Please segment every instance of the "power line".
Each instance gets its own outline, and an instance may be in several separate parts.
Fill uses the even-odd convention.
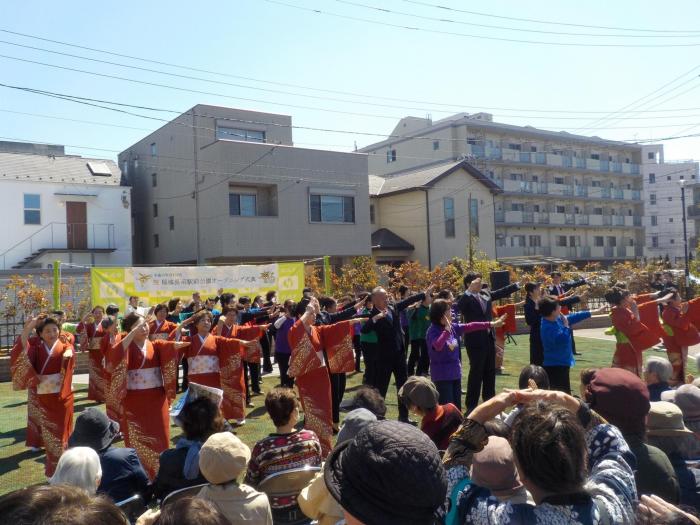
[[[676,47],[693,47],[700,46],[700,42],[696,43],[670,44],[631,44],[567,42],[557,42],[519,39],[480,35],[437,30],[414,26],[409,26],[336,13],[316,8],[311,8],[288,3],[280,0],[263,0],[269,3],[307,12],[343,19],[370,24],[407,30],[443,35],[515,43],[570,47],[589,47],[612,48],[653,48]]]
[[[492,18],[522,22],[526,22],[542,24],[598,29],[628,31],[644,32],[685,33],[689,33],[698,32],[695,30],[676,30],[648,29],[632,28],[609,26],[602,26],[579,24],[528,18],[505,16],[450,7],[417,0],[401,0],[407,3],[444,10]]]
[[[434,17],[374,6],[348,0],[335,0],[339,3],[381,12],[385,14],[392,14],[436,22],[455,24],[492,29],[530,33],[572,36],[605,37],[632,38],[681,38],[696,37],[700,36],[698,32],[689,32],[686,34],[644,34],[640,35],[632,34],[611,34],[589,33],[578,33],[521,28],[475,23],[441,17]]]

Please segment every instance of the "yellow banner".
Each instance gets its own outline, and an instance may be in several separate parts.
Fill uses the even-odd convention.
[[[125,312],[129,296],[137,296],[142,306],[152,306],[169,300],[174,297],[179,297],[186,303],[190,300],[193,292],[200,292],[202,299],[216,296],[219,289],[241,296],[265,295],[266,291],[277,290],[278,301],[301,298],[304,285],[304,264],[300,262],[292,263],[274,263],[261,265],[211,266],[172,267],[92,267],[91,275],[92,304],[105,306],[111,303],[118,305],[121,312]]]

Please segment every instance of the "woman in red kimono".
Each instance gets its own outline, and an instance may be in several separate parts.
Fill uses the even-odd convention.
[[[672,364],[673,372],[672,379],[668,382],[675,386],[685,384],[688,351],[688,347],[700,343],[700,335],[696,327],[692,324],[688,313],[689,303],[681,303],[679,292],[674,292],[663,311],[662,315],[664,334],[663,338],[669,360]]]
[[[104,365],[103,370],[105,401],[106,412],[109,418],[115,421],[120,421],[122,417],[121,404],[110,403],[108,395],[111,387],[112,368],[108,356],[112,348],[117,345],[123,335],[119,331],[119,325],[116,318],[112,316],[106,316],[102,322],[103,336],[101,342],[101,350]]]
[[[354,370],[354,356],[352,342],[353,331],[352,325],[366,321],[361,318],[344,321],[329,325],[315,325],[316,318],[320,313],[320,306],[316,298],[300,300],[296,307],[297,320],[287,334],[291,352],[288,375],[295,379],[304,412],[304,426],[316,433],[321,443],[323,456],[326,457],[330,451],[333,432],[331,387],[329,372],[336,373],[347,370]],[[323,349],[328,355],[328,367],[324,362]]]
[[[172,332],[177,328],[177,324],[167,320],[168,314],[168,306],[165,304],[159,304],[154,308],[153,315],[156,317],[148,323],[149,329],[149,339],[152,341],[160,339],[167,340]]]
[[[643,366],[642,356],[644,351],[659,343],[659,335],[640,320],[640,309],[653,309],[658,312],[658,304],[667,301],[668,297],[648,302],[638,305],[628,290],[616,286],[606,292],[605,299],[612,307],[610,315],[613,327],[605,333],[615,336],[617,342],[612,364],[613,367],[623,368],[641,377]]]
[[[45,474],[48,478],[54,473],[58,460],[67,445],[68,438],[72,432],[74,400],[72,390],[72,377],[75,364],[75,358],[72,345],[60,336],[60,328],[55,319],[41,316],[26,322],[21,338],[21,346],[14,349],[11,358],[11,367],[14,390],[27,389],[35,393],[35,404],[28,404],[29,410],[36,410],[35,419],[38,423],[41,440],[46,450]],[[37,338],[30,338],[32,330],[36,330]]]
[[[101,322],[104,317],[104,309],[100,306],[95,306],[90,313],[86,315],[78,325],[76,331],[79,335],[78,339],[80,343],[80,350],[89,352],[89,366],[88,370],[89,374],[88,399],[100,402],[105,401],[104,393],[105,387],[103,373],[103,355],[101,351],[101,342],[103,334]]]
[[[190,343],[158,340],[152,342],[148,339],[149,328],[143,317],[136,313],[130,313],[123,319],[122,326],[127,335],[111,348],[107,357],[112,373],[109,391],[107,395],[108,401],[113,407],[121,405],[122,412],[121,427],[127,447],[134,448],[149,477],[153,479],[158,470],[160,453],[169,448],[170,429],[169,418],[169,405],[175,399],[177,386],[176,371],[179,360],[179,349],[188,347]]]
[[[178,340],[188,340],[191,344],[183,354],[188,361],[188,382],[196,383],[216,388],[220,388],[224,391],[221,409],[225,418],[235,420],[239,424],[245,424],[245,385],[243,373],[242,361],[247,351],[255,350],[260,344],[256,341],[244,341],[240,339],[222,337],[211,334],[213,315],[207,310],[201,310],[178,326],[171,336]],[[181,336],[182,327],[191,326],[191,335],[186,337]]]

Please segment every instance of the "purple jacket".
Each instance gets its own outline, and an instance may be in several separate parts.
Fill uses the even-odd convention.
[[[491,322],[473,322],[466,324],[452,323],[450,331],[446,330],[441,326],[433,323],[428,330],[426,336],[430,359],[430,369],[432,381],[451,381],[461,379],[462,372],[460,360],[459,339],[463,334],[480,330],[488,330]]]
[[[275,353],[286,354],[291,354],[291,348],[289,344],[288,338],[288,334],[291,328],[295,324],[295,319],[287,318],[277,330],[277,335],[275,339]]]

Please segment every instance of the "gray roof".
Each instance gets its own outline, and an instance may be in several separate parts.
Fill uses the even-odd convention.
[[[121,181],[121,172],[114,161],[105,159],[93,159],[76,156],[43,155],[0,152],[0,180],[11,180],[89,185],[119,185]]]
[[[415,249],[413,244],[410,243],[387,228],[381,228],[371,234],[371,244],[373,249],[380,250],[402,250],[411,251]]]
[[[379,196],[408,191],[431,186],[443,177],[447,176],[460,169],[464,169],[468,174],[481,183],[494,193],[502,193],[501,188],[493,181],[465,160],[443,163],[438,165],[385,178],[370,175],[370,195]]]

